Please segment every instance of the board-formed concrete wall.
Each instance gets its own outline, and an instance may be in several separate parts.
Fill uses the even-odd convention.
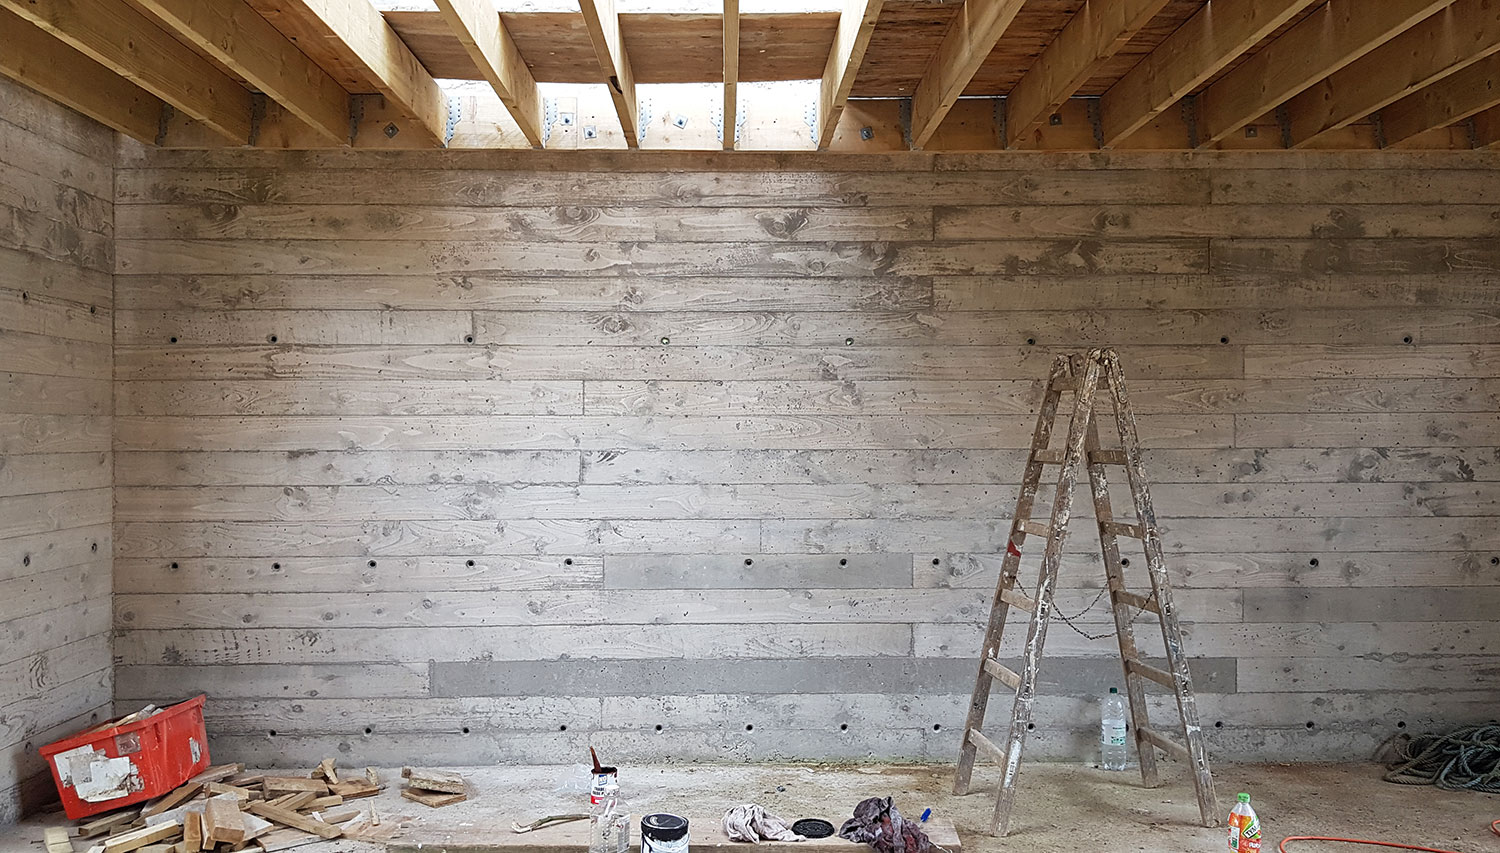
[[[1493,715],[1500,664],[1500,414],[1500,157],[1446,153],[836,157],[672,154],[151,152],[130,148],[117,171],[116,458],[117,697],[120,707],[206,690],[216,758],[303,766],[329,753],[364,762],[573,762],[593,743],[607,760],[865,757],[953,760],[1041,383],[1053,354],[1102,343],[1119,347],[1134,394],[1205,722],[1219,758],[1364,758],[1385,736]],[[1070,538],[1057,607],[1078,626],[1052,625],[1031,756],[1087,756],[1094,750],[1098,695],[1121,678],[1099,599],[1097,540],[1086,523]]]
[[[56,795],[36,748],[109,715],[112,694],[110,642],[111,548],[111,319],[113,132],[8,81],[0,79],[0,824],[13,820],[23,807]]]

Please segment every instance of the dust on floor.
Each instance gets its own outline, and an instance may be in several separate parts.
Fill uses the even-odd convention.
[[[786,818],[819,817],[839,824],[863,797],[891,795],[905,815],[916,817],[928,806],[956,823],[965,851],[1048,853],[1140,851],[1148,853],[1225,850],[1224,830],[1197,826],[1197,804],[1183,767],[1164,763],[1162,786],[1145,790],[1136,771],[1112,773],[1089,766],[1035,763],[1024,766],[1010,836],[1000,840],[986,835],[999,768],[982,766],[976,771],[974,792],[964,798],[951,795],[952,766],[831,765],[655,766],[622,768],[620,784],[632,812],[718,813],[731,804],[755,802]],[[1249,791],[1264,826],[1267,852],[1286,835],[1309,834],[1381,839],[1444,848],[1463,853],[1496,853],[1500,843],[1488,825],[1500,817],[1500,796],[1394,785],[1380,780],[1380,768],[1374,764],[1222,765],[1214,768],[1219,800],[1226,817],[1236,792]],[[579,794],[554,790],[569,768],[554,766],[456,768],[471,781],[470,801],[434,810],[400,798],[397,769],[381,771],[390,784],[380,796],[350,804],[374,804],[383,820],[405,823],[394,840],[406,847],[436,848],[446,830],[493,827],[498,840],[515,840],[509,825],[556,813],[586,811]],[[59,825],[61,814],[33,818],[16,827],[0,829],[0,851],[37,851],[44,826]],[[381,844],[344,839],[297,848],[297,853],[384,853]],[[1308,844],[1293,848],[1293,853],[1372,849]]]

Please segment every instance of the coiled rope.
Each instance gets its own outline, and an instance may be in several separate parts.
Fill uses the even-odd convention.
[[[1399,738],[1392,743],[1397,757],[1387,764],[1388,770],[1383,777],[1386,781],[1400,784],[1423,785],[1430,784],[1447,790],[1467,790],[1488,793],[1500,793],[1500,724],[1491,723],[1461,727],[1443,734],[1428,734]]]

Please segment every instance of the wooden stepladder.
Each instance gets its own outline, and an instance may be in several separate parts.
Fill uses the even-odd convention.
[[[959,796],[968,792],[977,753],[982,750],[1002,763],[1003,775],[991,826],[992,835],[1005,835],[1013,807],[1022,749],[1032,719],[1039,668],[1072,508],[1073,492],[1081,467],[1088,473],[1143,783],[1150,788],[1159,784],[1154,747],[1190,761],[1204,826],[1216,826],[1220,819],[1178,619],[1162,557],[1160,536],[1145,476],[1137,432],[1117,354],[1111,349],[1094,349],[1083,355],[1059,356],[1052,367],[1038,419],[988,625],[953,789]],[[1149,725],[1144,681],[1151,680],[1175,691],[1185,745],[1170,739]],[[1016,691],[1008,738],[1003,749],[982,732],[991,686],[997,680]],[[1145,664],[1137,650],[1132,625],[1139,613],[1150,611],[1160,618],[1169,671]],[[1119,537],[1138,539],[1143,543],[1152,592],[1147,596],[1127,591],[1118,544]],[[997,660],[1008,613],[1013,607],[1031,616],[1019,674]],[[1106,465],[1123,465],[1133,500],[1136,523],[1120,523],[1112,517]],[[1032,597],[1016,586],[1022,550],[1029,535],[1046,540],[1039,580]],[[1096,397],[1101,391],[1112,398],[1121,445],[1117,450],[1102,448],[1094,415]],[[1031,520],[1035,499],[1047,465],[1060,466],[1050,521]],[[1048,448],[1065,392],[1074,394],[1073,410],[1063,448]]]

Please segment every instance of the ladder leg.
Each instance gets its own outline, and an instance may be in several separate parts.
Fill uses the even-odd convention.
[[[1102,465],[1089,462],[1088,468],[1104,566],[1121,658],[1124,681],[1130,709],[1134,736],[1143,784],[1149,788],[1158,786],[1159,780],[1154,746],[1143,738],[1143,732],[1150,729],[1143,677],[1131,670],[1127,662],[1141,658],[1134,636],[1130,606],[1118,597],[1126,588],[1117,538],[1104,524],[1113,520],[1107,476]],[[1100,449],[1097,422],[1091,422],[1086,447],[1089,452]]]
[[[1143,531],[1147,566],[1161,619],[1162,632],[1167,656],[1175,684],[1175,692],[1204,826],[1216,826],[1220,818],[1202,729],[1191,684],[1191,675],[1183,647],[1181,629],[1163,562],[1160,534],[1144,474],[1144,466],[1133,413],[1116,354],[1108,350],[1104,356],[1126,463],[1126,470],[1139,524]]]
[[[970,707],[964,729],[962,746],[954,782],[954,793],[961,796],[968,793],[978,749],[969,732],[982,730],[993,680],[984,664],[987,659],[996,656],[1000,647],[1009,607],[1002,597],[1004,592],[1013,588],[1018,574],[1020,558],[1019,547],[1025,543],[1026,534],[1020,527],[1020,521],[1030,518],[1045,466],[1036,459],[1036,452],[1048,447],[1062,393],[1053,386],[1066,375],[1068,361],[1060,356],[1055,362],[1045,388],[1026,470],[1023,476],[1009,542],[1015,545],[1016,549],[1007,548],[989,619]]]
[[[1071,514],[1073,492],[1084,456],[1086,437],[1101,368],[1100,363],[1091,353],[1086,369],[1076,385],[1073,415],[1071,419],[1049,525],[1049,532],[1034,602],[1034,610],[1023,655],[1023,667],[1013,708],[1010,732],[1004,754],[1003,776],[991,825],[992,835],[1006,835],[1014,802],[1021,755],[1032,714],[1037,677],[1053,602],[1053,594]]]

